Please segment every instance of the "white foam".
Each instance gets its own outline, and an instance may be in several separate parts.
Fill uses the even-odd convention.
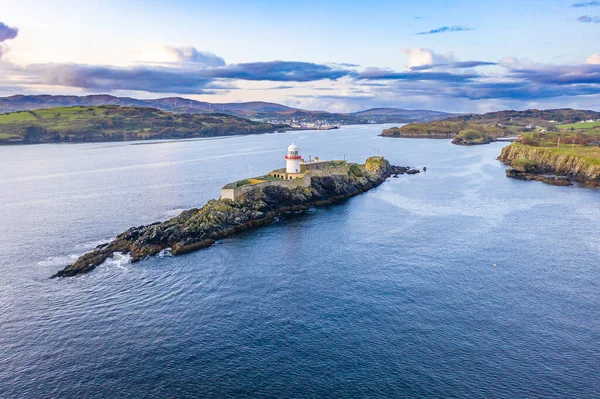
[[[107,267],[105,266],[111,267],[115,267],[123,270],[127,270],[129,269],[125,266],[131,263],[131,256],[128,254],[124,254],[120,252],[114,252],[112,257],[105,260],[100,266]]]
[[[68,255],[51,256],[41,261],[37,262],[38,265],[43,266],[63,266],[74,263],[80,255],[76,254],[72,254]]]
[[[171,250],[171,248],[167,248],[162,250],[157,254],[157,257],[162,258],[167,257],[171,257],[173,256]]]

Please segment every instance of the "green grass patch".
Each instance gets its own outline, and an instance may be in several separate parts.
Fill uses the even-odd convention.
[[[577,130],[578,129],[590,129],[598,127],[600,127],[600,121],[596,121],[592,122],[585,122],[573,123],[560,125],[556,126],[560,129],[570,130],[571,129]]]
[[[106,105],[90,107],[60,107],[34,111],[0,114],[0,134],[18,138],[23,143],[68,142],[87,142],[187,138],[259,133],[273,131],[273,125],[253,121],[225,114],[177,114],[144,107],[123,107]]]

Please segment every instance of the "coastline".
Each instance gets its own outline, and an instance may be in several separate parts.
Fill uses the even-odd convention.
[[[304,211],[313,206],[325,206],[355,196],[380,185],[391,175],[405,173],[409,169],[392,166],[382,157],[371,157],[366,160],[364,165],[349,164],[346,174],[319,175],[310,177],[310,186],[289,188],[275,185],[263,185],[247,192],[235,200],[227,199],[211,200],[200,209],[190,209],[169,220],[132,228],[117,236],[113,241],[101,245],[78,258],[76,262],[56,273],[52,277],[69,277],[89,272],[117,253],[130,254],[132,263],[157,254],[164,250],[170,250],[171,254],[176,256],[209,247],[219,240],[240,232],[271,224],[277,216],[288,213]]]
[[[600,164],[589,159],[556,149],[530,146],[519,143],[514,143],[503,148],[501,153],[497,159],[512,168],[506,171],[508,177],[524,180],[535,180],[556,185],[570,185],[571,180],[590,187],[600,187]]]

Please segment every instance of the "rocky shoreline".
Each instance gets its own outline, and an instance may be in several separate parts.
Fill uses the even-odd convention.
[[[413,132],[402,130],[402,128],[392,127],[393,128],[384,129],[379,136],[383,137],[402,138],[408,138],[431,139],[453,139],[456,135],[456,133],[446,132]]]
[[[573,181],[592,187],[600,187],[600,166],[590,160],[571,154],[559,152],[553,149],[529,146],[518,143],[514,143],[503,148],[498,159],[512,168],[506,171],[507,177],[523,180],[532,180],[560,186],[566,186],[571,185]]]
[[[303,211],[313,206],[324,206],[360,194],[381,184],[390,176],[407,173],[413,174],[419,171],[406,167],[391,166],[383,157],[371,157],[366,160],[364,166],[350,167],[347,175],[316,176],[311,178],[311,186],[290,188],[269,185],[250,191],[234,201],[229,199],[211,200],[203,208],[187,210],[167,221],[131,228],[118,236],[113,241],[101,245],[83,255],[75,262],[51,277],[67,277],[89,272],[116,253],[130,254],[132,262],[137,262],[149,256],[153,256],[164,250],[170,250],[172,255],[180,255],[211,246],[218,240],[231,236],[237,233],[273,223],[276,217],[286,213]]]

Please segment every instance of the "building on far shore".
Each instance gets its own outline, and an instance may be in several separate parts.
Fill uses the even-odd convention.
[[[301,157],[299,149],[293,142],[289,147],[285,157],[286,161],[286,168],[278,169],[269,173],[270,176],[284,180],[290,180],[304,177],[307,171],[325,169],[328,167],[330,162],[326,160],[320,160],[317,156],[314,159],[310,158],[307,162]]]

